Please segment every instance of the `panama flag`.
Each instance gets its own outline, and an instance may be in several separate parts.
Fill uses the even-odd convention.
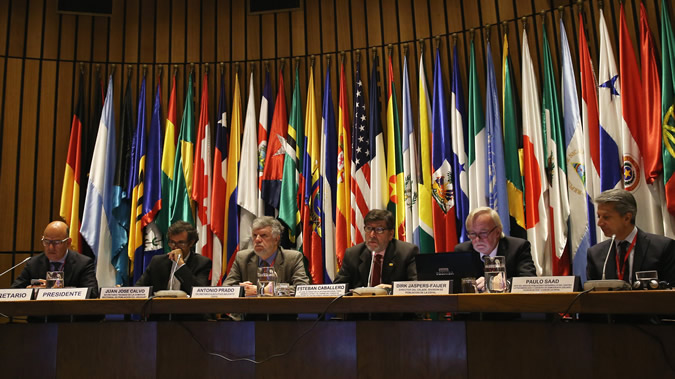
[[[598,89],[600,136],[600,167],[601,191],[616,188],[623,188],[622,174],[623,164],[621,145],[621,105],[619,77],[612,47],[603,12],[601,9],[599,28],[600,39]]]
[[[487,45],[487,69],[486,108],[486,140],[487,138],[486,150],[488,181],[488,205],[497,212],[502,222],[503,228],[502,230],[505,235],[510,235],[510,221],[508,197],[506,186],[504,144],[496,82],[491,50],[490,43],[488,40]]]
[[[241,153],[238,182],[237,202],[240,210],[240,223],[239,221],[240,234],[239,239],[240,249],[244,249],[252,247],[251,236],[251,227],[253,220],[259,215],[259,201],[260,197],[258,185],[258,180],[257,169],[258,165],[257,128],[255,109],[255,92],[253,78],[253,73],[251,73],[249,84],[249,91],[241,149]]]
[[[584,135],[584,147],[586,152],[585,167],[585,185],[587,200],[590,240],[590,246],[605,238],[603,232],[597,225],[597,216],[595,211],[594,200],[601,192],[600,177],[600,134],[598,112],[597,83],[592,65],[588,46],[583,26],[583,18],[580,12],[579,19],[580,75],[582,99],[582,120]],[[579,266],[574,267],[575,272],[583,266],[584,277],[585,275],[586,260],[580,257]]]
[[[208,97],[208,75],[205,73],[203,77],[199,119],[198,126],[194,165],[194,181],[191,194],[192,198],[197,204],[196,222],[199,239],[196,246],[196,252],[213,260],[213,234],[210,228],[211,214],[210,210],[212,195],[212,170],[213,163],[211,151],[211,129],[209,120]]]
[[[567,169],[564,146],[563,128],[550,49],[546,31],[544,30],[543,42],[544,52],[544,70],[542,104],[543,111],[542,130],[545,137],[545,152],[548,177],[550,187],[549,194],[549,205],[551,221],[551,247],[552,251],[551,264],[548,273],[554,275],[569,275],[570,267],[569,250],[567,250],[568,228],[568,222],[570,213],[566,169]]]
[[[335,237],[335,215],[334,213],[336,201],[337,157],[337,134],[335,122],[335,118],[330,83],[330,66],[328,65],[326,72],[326,77],[324,89],[322,120],[322,126],[323,134],[321,140],[321,144],[320,155],[322,158],[320,165],[321,218],[323,225],[323,248],[325,263],[325,270],[324,283],[332,283],[338,268],[337,263]]]
[[[451,148],[449,132],[449,122],[446,109],[445,92],[442,75],[439,48],[436,52],[436,63],[434,69],[434,94],[432,110],[432,123],[433,127],[432,146],[432,183],[434,232],[435,252],[441,252],[453,251],[457,242],[455,212],[455,201],[451,159]]]
[[[487,191],[487,174],[486,141],[485,124],[478,83],[474,42],[472,39],[470,50],[469,89],[468,114],[468,134],[469,142],[468,146],[469,198],[469,209],[473,209],[484,206],[488,206]],[[459,222],[463,224],[465,220],[460,219]]]
[[[536,270],[537,276],[550,275],[550,260],[551,248],[549,239],[548,198],[548,184],[544,156],[541,117],[539,102],[539,92],[537,87],[533,64],[530,53],[526,30],[524,28],[522,39],[522,72],[521,76],[522,86],[523,148],[523,170],[525,185],[527,235],[532,247],[531,252]]]
[[[350,219],[351,225],[351,244],[355,245],[364,241],[363,231],[364,223],[363,219],[369,210],[368,204],[370,196],[370,151],[369,146],[370,142],[369,129],[366,120],[365,97],[363,85],[360,72],[360,62],[357,62],[355,78],[354,95],[354,112],[352,142],[351,163],[351,215]]]
[[[465,130],[464,102],[457,50],[456,44],[453,49],[453,64],[452,85],[450,117],[451,121],[451,132],[453,163],[453,178],[454,178],[456,218],[459,222],[457,226],[458,238],[461,243],[467,240],[465,220],[469,213],[469,179],[467,170],[468,166],[467,158],[467,136]]]
[[[435,253],[433,222],[432,171],[431,161],[432,115],[431,103],[429,95],[425,73],[425,68],[423,58],[423,54],[421,54],[419,68],[419,123],[421,176],[418,185],[419,222],[420,228],[418,245],[421,253]]]
[[[113,231],[119,224],[112,214],[112,190],[116,150],[115,145],[115,124],[113,108],[113,82],[112,75],[110,75],[106,95],[91,163],[90,172],[80,232],[85,240],[91,248],[97,258],[96,275],[99,286],[104,287],[113,287],[117,284],[116,277],[117,273],[111,261],[111,251],[121,252],[122,246],[113,246],[114,238],[113,234],[123,232],[123,230]],[[126,254],[122,254],[125,259]]]
[[[403,107],[403,133],[402,138],[404,183],[405,205],[405,234],[408,240],[418,246],[420,241],[420,233],[418,199],[418,168],[417,141],[415,135],[412,110],[407,57],[404,57],[404,70],[402,99]]]
[[[636,224],[642,229],[650,233],[663,234],[664,230],[660,206],[655,200],[645,178],[646,172],[640,145],[647,145],[641,140],[648,137],[645,133],[648,127],[645,122],[646,111],[643,107],[643,90],[636,58],[626,23],[623,3],[621,4],[620,15],[620,73],[621,91],[622,129],[621,133],[622,137],[624,188],[634,195],[639,211],[636,217]],[[655,192],[657,199],[659,194]],[[657,141],[649,141],[653,143]]]
[[[586,279],[586,251],[590,244],[590,238],[586,191],[584,187],[586,171],[585,164],[586,160],[581,119],[579,108],[573,64],[563,20],[561,18],[560,25],[562,79],[562,101],[565,136],[568,196],[570,208],[574,210],[570,213],[569,224],[569,237],[568,244],[571,255],[573,275],[579,276],[584,283]]]

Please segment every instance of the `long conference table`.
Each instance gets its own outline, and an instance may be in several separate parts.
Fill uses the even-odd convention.
[[[656,291],[519,294],[457,294],[453,295],[344,297],[338,299],[313,297],[301,298],[176,299],[172,298],[0,302],[0,311],[5,321],[0,327],[0,371],[3,377],[79,378],[92,377],[142,378],[209,377],[265,378],[272,377],[369,378],[373,377],[534,378],[675,377],[675,323],[666,321],[655,324],[656,315],[675,315],[675,290]],[[145,321],[146,317],[158,314],[235,313],[260,314],[316,314],[325,312],[338,315],[361,314],[432,313],[460,315],[453,320],[415,321],[370,320],[347,321]],[[16,316],[103,315],[142,315],[133,321],[15,323]],[[521,318],[506,317],[507,321],[495,321],[499,315],[522,313]],[[561,319],[560,313],[589,316],[570,320]]]

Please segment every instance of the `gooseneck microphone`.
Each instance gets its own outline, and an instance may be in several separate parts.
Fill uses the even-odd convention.
[[[179,260],[181,259],[181,253],[178,253],[176,259],[173,263],[172,268],[170,275],[169,281],[170,287],[169,285],[169,290],[173,290],[173,280],[175,276],[175,273],[177,269],[178,261]]]
[[[32,258],[33,257],[28,257],[24,259],[24,260],[13,266],[1,274],[0,273],[0,277],[1,277],[8,273],[12,271],[19,266],[23,264]]]
[[[605,271],[606,273],[606,267],[611,251],[611,249],[614,244],[616,236],[616,234],[613,234],[612,237],[606,256],[603,266],[602,276],[602,280],[605,280],[606,278]]]

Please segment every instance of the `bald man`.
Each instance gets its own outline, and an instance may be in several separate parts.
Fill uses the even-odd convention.
[[[64,287],[90,287],[90,298],[98,297],[98,286],[96,278],[94,260],[69,249],[71,245],[68,227],[63,221],[53,221],[45,228],[41,241],[44,248],[43,252],[29,260],[24,269],[11,286],[13,288],[45,288],[46,271],[64,271]],[[32,278],[41,280],[41,285],[31,285]]]

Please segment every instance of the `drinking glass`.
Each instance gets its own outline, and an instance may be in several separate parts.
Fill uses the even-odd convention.
[[[46,272],[46,288],[64,288],[64,272],[62,271],[50,271]]]
[[[273,267],[259,267],[257,273],[257,286],[258,296],[274,296],[277,279],[277,275]]]
[[[478,291],[476,283],[476,278],[471,277],[461,278],[461,285],[462,293],[478,293]]]
[[[484,258],[485,264],[484,274],[486,291],[489,293],[503,293],[508,292],[508,284],[506,278],[505,256],[500,256],[490,257],[488,256]]]

